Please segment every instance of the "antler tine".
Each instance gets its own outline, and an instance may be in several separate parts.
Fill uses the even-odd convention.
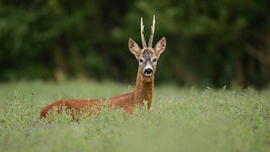
[[[141,16],[141,38],[142,40],[143,48],[147,47],[144,35],[144,30],[143,19]]]
[[[151,27],[151,33],[148,45],[148,47],[152,47],[153,37],[154,37],[155,25],[155,14],[153,17],[153,23]]]

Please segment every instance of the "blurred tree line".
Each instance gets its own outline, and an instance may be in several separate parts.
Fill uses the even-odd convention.
[[[113,0],[82,0],[78,1],[72,0],[0,0],[0,81],[7,81],[25,79],[37,79],[62,81],[65,79],[80,78],[95,79],[99,80],[108,79],[124,82],[135,82],[138,64],[128,49],[128,38],[132,37],[141,47],[140,30],[140,17],[144,17],[145,35],[148,41],[153,14],[156,15],[156,28],[154,40],[154,45],[164,35],[167,40],[167,47],[160,59],[155,78],[155,83],[166,82],[176,83],[180,85],[214,86],[219,87],[234,83],[243,87],[252,86],[259,88],[269,86],[270,76],[270,1],[246,0],[163,0],[158,1],[152,0]]]

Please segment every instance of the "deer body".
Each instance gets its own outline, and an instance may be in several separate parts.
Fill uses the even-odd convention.
[[[157,61],[160,55],[165,49],[166,45],[166,41],[165,36],[159,41],[154,49],[152,47],[152,42],[154,33],[155,15],[153,21],[153,25],[151,28],[151,34],[148,46],[147,48],[146,44],[143,33],[144,33],[144,28],[143,23],[141,18],[141,32],[143,47],[141,50],[137,43],[130,38],[128,43],[130,52],[134,54],[136,58],[139,62],[139,65],[136,82],[136,86],[133,92],[124,94],[109,98],[99,99],[62,99],[55,102],[45,107],[41,110],[40,119],[45,118],[47,113],[55,107],[57,107],[60,114],[61,110],[61,107],[64,106],[68,109],[73,109],[77,111],[86,110],[90,111],[90,114],[95,112],[91,112],[91,107],[103,104],[107,99],[109,102],[108,108],[110,108],[110,110],[114,110],[116,108],[122,108],[127,113],[132,115],[134,111],[135,105],[144,105],[143,100],[147,101],[148,114],[150,110],[152,103],[153,98],[154,82],[154,74],[156,70]],[[76,119],[74,115],[72,115],[73,119]]]

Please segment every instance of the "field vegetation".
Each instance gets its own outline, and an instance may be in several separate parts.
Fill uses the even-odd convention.
[[[248,151],[253,152],[266,151],[270,151],[270,130],[269,113],[270,109],[269,98],[270,90],[257,91],[250,88],[245,90],[237,89],[228,90],[225,86],[217,90],[209,88],[202,90],[193,87],[189,88],[178,88],[172,85],[161,85],[155,87],[155,93],[150,115],[147,115],[147,108],[137,109],[134,115],[126,119],[121,109],[110,113],[106,107],[102,107],[102,113],[99,117],[94,115],[88,118],[82,119],[77,122],[71,121],[68,115],[64,114],[60,117],[51,113],[55,120],[50,122],[39,119],[40,109],[49,104],[59,99],[66,98],[99,98],[108,97],[132,91],[134,86],[113,83],[108,81],[101,83],[85,81],[70,81],[64,84],[56,84],[52,82],[37,82],[19,82],[0,85],[0,149],[5,152],[14,151],[37,151],[41,152],[54,151],[61,151],[65,152],[74,151],[115,151],[119,152],[146,151],[161,152],[165,151],[176,152],[182,151],[231,152]]]

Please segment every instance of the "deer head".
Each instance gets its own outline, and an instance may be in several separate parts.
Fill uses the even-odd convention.
[[[155,73],[156,69],[157,62],[159,58],[160,54],[164,52],[166,45],[166,41],[165,37],[161,38],[161,40],[156,44],[155,48],[152,48],[152,45],[155,27],[155,16],[153,16],[153,24],[151,27],[151,33],[148,45],[148,47],[147,47],[144,35],[144,31],[143,18],[141,18],[141,35],[143,47],[142,50],[135,41],[130,38],[129,41],[129,49],[132,54],[134,54],[139,63],[139,68],[140,68],[139,72],[145,76],[147,77],[151,76]]]

